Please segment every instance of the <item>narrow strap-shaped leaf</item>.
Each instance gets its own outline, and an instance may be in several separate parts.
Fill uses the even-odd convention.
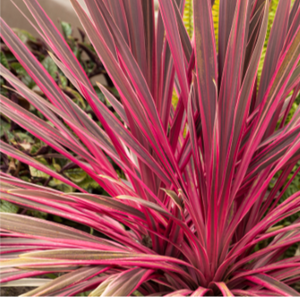
[[[134,124],[130,118],[134,118],[134,119],[139,126],[139,130],[142,130],[149,139],[153,138],[149,123],[147,123],[147,117],[144,108],[139,100],[135,94],[133,89],[120,66],[105,41],[104,36],[100,34],[95,26],[91,22],[85,11],[82,8],[76,0],[71,0],[71,2],[90,39],[94,46],[96,51],[101,59],[106,69],[118,90],[120,94],[123,101],[123,105],[126,106],[127,110],[131,113],[127,114],[128,120],[131,121],[131,128],[134,134],[138,134],[138,131],[135,131]],[[109,34],[107,26],[104,22],[103,24],[102,22],[101,31],[108,32],[107,34]],[[95,95],[93,91],[93,93],[89,95]]]
[[[122,76],[122,71],[115,61],[112,57],[107,47],[105,47],[105,42],[99,33],[96,39],[95,33],[95,29],[91,23],[87,16],[78,3],[74,0],[72,0],[72,3],[83,23],[86,28],[87,32],[91,34],[96,50],[100,51],[100,57],[102,58],[104,65],[107,61],[106,68],[109,72],[112,71],[111,77],[118,80],[115,81],[115,85],[123,88],[119,90],[122,93],[124,98],[128,98],[125,100],[133,99],[134,104],[138,103],[139,107],[138,109],[136,105],[131,105],[134,109],[131,114],[134,116],[138,123],[141,121],[144,123],[138,128],[144,127],[149,132],[149,125],[145,124],[145,119],[148,119],[144,114],[144,108],[142,107],[140,102],[138,102],[136,97],[133,93],[133,91],[126,78]],[[111,123],[108,123],[107,118],[106,120],[107,126],[104,128],[114,127],[119,122],[115,120]],[[145,133],[146,136],[148,133],[149,140],[153,137],[151,132]],[[130,125],[130,127],[134,132],[134,126]],[[127,134],[128,132],[122,127]],[[147,173],[146,167],[144,172]],[[154,144],[153,147],[157,147]],[[94,103],[99,103],[98,101]]]
[[[104,26],[105,20],[107,21],[107,25],[109,26],[114,37],[115,42],[118,47],[121,56],[124,61],[124,67],[128,69],[127,74],[132,78],[132,82],[140,95],[139,98],[143,104],[144,102],[147,113],[151,119],[156,125],[158,127],[157,132],[161,129],[160,126],[160,122],[156,108],[150,90],[144,77],[142,73],[132,55],[128,46],[124,41],[120,32],[116,26],[107,9],[103,3],[100,0],[97,5],[93,5],[93,2],[89,2],[88,5],[93,12],[94,10],[94,18],[98,21],[99,25]]]
[[[248,40],[246,50],[244,64],[243,69],[244,67],[243,73],[245,74],[246,71],[248,67],[249,63],[250,60],[257,42],[260,31],[261,23],[264,14],[265,2],[264,3],[260,3],[262,4],[254,10],[254,14],[250,19],[249,23],[249,27]],[[256,91],[254,94],[256,95]]]
[[[71,246],[66,244],[60,243],[58,244],[58,243],[50,241],[38,239],[19,238],[15,238],[12,237],[8,238],[1,238],[1,245],[5,247],[6,246],[15,247],[21,244],[23,245],[21,246],[38,246],[41,248],[43,248],[43,246],[48,247],[54,247],[56,245],[57,245],[60,247],[69,247]]]
[[[100,153],[96,154],[96,158],[90,155],[91,154],[82,147],[79,147],[68,141],[63,138],[65,136],[60,134],[59,130],[54,129],[46,123],[25,110],[23,110],[16,105],[9,103],[6,101],[2,107],[8,117],[13,120],[28,131],[34,135],[37,136],[46,143],[54,148],[76,164],[84,168],[89,174],[93,173],[92,167],[95,172],[99,172],[99,165],[93,163],[91,160],[103,160],[102,168],[103,172],[109,175],[114,172],[110,166],[104,167],[103,165],[107,162],[106,159],[101,151],[102,157],[100,157]],[[75,157],[66,150],[63,146],[70,148],[74,153],[76,153],[83,158],[89,161],[92,166],[90,168],[85,165]],[[44,131],[38,128],[43,126]],[[4,98],[1,98],[2,103]],[[8,105],[11,109],[7,108]],[[21,115],[25,116],[20,118]]]
[[[219,239],[219,235],[220,230],[218,228],[219,224],[218,205],[218,179],[220,152],[220,138],[219,107],[218,109],[219,104],[217,103],[215,120],[213,132],[213,140],[211,156],[211,161],[209,171],[206,172],[206,176],[208,185],[208,204],[207,227],[207,240],[208,254],[210,259],[217,258],[219,254],[219,246],[220,244]],[[213,261],[211,265],[212,274],[217,267],[217,261]]]
[[[20,234],[26,234],[30,238],[39,238],[49,240],[56,242],[66,243],[71,244],[75,246],[79,246],[93,248],[102,248],[106,245],[108,249],[115,246],[114,242],[110,244],[110,243],[81,231],[59,224],[31,217],[20,215],[5,213],[1,213],[1,228],[7,230],[11,232],[17,232]],[[101,242],[105,242],[104,244]]]
[[[160,83],[163,79],[163,72],[161,71],[165,64],[165,60],[163,58],[163,53],[164,45],[165,43],[165,48],[167,43],[164,38],[165,31],[164,30],[164,26],[160,10],[158,10],[158,13],[156,23],[156,49],[155,47],[156,55],[155,76],[155,81],[154,86],[155,84],[154,96],[153,94],[156,103],[157,109],[160,110],[159,107],[159,101],[161,100],[161,96],[160,95],[164,86],[164,85]]]
[[[165,296],[171,297],[172,296],[185,296],[189,295],[192,291],[188,289],[180,289],[182,290],[178,290],[174,291],[171,293],[164,295]]]
[[[160,114],[161,120],[165,131],[167,131],[170,116],[170,112],[172,104],[172,100],[174,87],[173,87],[175,75],[175,70],[170,50],[167,41],[166,46],[162,55],[165,63],[162,64],[162,71],[165,74],[161,76],[160,85],[160,90],[162,93],[158,96],[156,104],[157,104],[157,108]],[[169,135],[172,135],[171,131]]]
[[[91,264],[96,264],[99,262],[100,265],[102,260],[104,264],[110,260],[116,260],[134,262],[138,263],[140,261],[145,263],[156,264],[154,262],[160,265],[166,264],[170,266],[168,267],[173,267],[173,271],[182,271],[184,275],[188,275],[184,271],[179,265],[183,265],[187,267],[190,267],[196,270],[193,265],[181,260],[176,258],[152,254],[144,254],[129,252],[120,252],[116,249],[111,248],[110,250],[68,249],[62,249],[43,251],[36,251],[22,254],[19,259],[41,259],[46,260],[50,259],[67,260],[65,261],[72,260],[83,261],[85,260],[90,261]],[[190,279],[192,277],[187,277]]]
[[[99,219],[97,223],[94,216],[87,212],[81,212],[77,211],[77,207],[82,207],[85,203],[70,203],[70,201],[66,201],[69,203],[63,203],[59,202],[44,198],[45,194],[41,195],[41,194],[27,192],[23,193],[18,191],[9,191],[9,194],[3,193],[2,194],[3,199],[15,203],[41,211],[60,216],[79,223],[84,224],[90,227],[101,231],[105,234],[113,235],[116,231],[119,235],[117,239],[122,243],[132,246],[139,250],[138,246],[131,243],[132,239],[128,238],[127,232],[119,225],[111,223],[114,220],[103,220]],[[109,232],[106,232],[106,227],[109,228]],[[102,225],[99,228],[99,223]]]
[[[3,77],[8,80],[15,89],[23,96],[35,107],[42,112],[45,117],[49,120],[57,127],[61,130],[64,135],[65,138],[68,139],[74,143],[78,142],[75,138],[68,130],[63,124],[63,123],[59,121],[55,115],[45,107],[43,103],[45,100],[42,98],[37,94],[25,86],[25,84],[23,83],[2,65],[0,63],[0,70]],[[0,97],[3,98],[3,96]]]
[[[262,101],[264,95],[270,83],[273,74],[276,68],[280,55],[282,49],[284,44],[287,32],[290,3],[290,0],[280,0],[276,13],[274,21],[269,38],[267,50],[264,62],[258,94],[256,104],[257,107]]]
[[[183,229],[191,244],[194,247],[201,258],[203,262],[207,264],[208,262],[207,254],[203,247],[199,244],[197,240],[195,242],[195,236],[187,226],[180,220],[167,211],[153,203],[136,197],[125,196],[123,195],[116,197],[119,199],[123,199],[131,201],[134,201],[140,204],[156,211],[172,219],[173,220]]]
[[[106,4],[110,11],[119,29],[122,33],[124,39],[130,48],[131,43],[130,38],[130,36],[126,15],[126,14],[123,1],[113,0],[106,0]]]
[[[3,153],[10,155],[10,156],[19,160],[35,168],[44,172],[73,187],[83,192],[86,192],[83,189],[64,177],[41,163],[37,161],[33,158],[20,151],[9,145],[3,141],[0,141],[1,145],[0,150]]]
[[[293,16],[293,20],[289,27],[285,41],[285,43],[283,47],[283,51],[287,50],[287,49],[289,45],[296,33],[298,29],[300,20],[300,12],[299,8],[298,8],[294,17]]]
[[[101,180],[96,173],[99,169],[95,168],[95,170],[87,165],[80,161],[66,150],[63,146],[69,148],[83,158],[89,161],[90,164],[94,164],[95,160],[89,153],[84,150],[79,149],[64,139],[62,135],[52,127],[34,115],[28,112],[20,107],[16,104],[11,101],[6,99],[1,96],[1,102],[5,104],[2,108],[6,115],[17,123],[22,127],[45,142],[47,144],[54,148],[60,153],[65,156],[76,164],[84,170],[98,182],[102,186],[108,189],[105,184]],[[107,169],[103,168],[103,173],[110,175],[110,173]],[[95,136],[89,135],[91,139],[95,140]],[[116,161],[121,165],[118,161],[118,156]],[[10,108],[5,107],[6,104]],[[86,136],[85,132],[82,133]],[[109,151],[106,152],[110,155]],[[43,130],[42,133],[41,126]],[[115,157],[111,155],[113,158]]]
[[[219,96],[220,122],[222,128],[222,132],[220,135],[220,145],[223,148],[220,152],[220,169],[219,173],[220,177],[219,183],[222,182],[221,176],[227,176],[223,173],[227,166],[227,158],[228,152],[231,148],[232,131],[232,127],[234,124],[234,120],[235,106],[236,106],[239,93],[242,82],[244,61],[246,49],[249,26],[250,8],[250,1],[247,0],[243,1],[237,1],[235,9],[235,13],[232,24],[232,29],[229,37],[222,77]]]
[[[300,136],[300,122],[297,127],[296,127],[291,131],[282,137],[278,137],[278,139],[274,143],[270,145],[262,152],[249,164],[249,168],[248,169],[249,175],[254,175],[259,171],[260,171],[267,166],[272,163],[274,163],[283,155],[290,145],[294,142],[295,138]],[[249,178],[248,175],[245,179]]]
[[[234,127],[231,132],[230,146],[229,151],[229,155],[225,157],[228,158],[226,170],[225,178],[223,178],[223,182],[221,186],[225,192],[225,194],[220,202],[220,209],[225,209],[229,210],[231,203],[229,196],[230,190],[230,184],[232,181],[231,177],[233,176],[234,172],[234,168],[235,160],[237,156],[242,138],[241,132],[244,128],[246,124],[247,117],[250,106],[250,99],[252,91],[255,85],[255,76],[257,72],[259,63],[260,57],[262,50],[267,29],[268,15],[268,2],[266,1],[264,9],[264,14],[261,29],[251,60],[250,60],[248,68],[244,77],[244,81],[241,87],[237,101],[234,113],[234,119],[233,121]],[[221,227],[221,231],[224,225],[225,219],[224,212],[220,221]],[[222,177],[222,173],[223,172],[219,171],[221,175],[220,178]],[[224,184],[226,186],[224,189]]]
[[[25,287],[23,286],[35,287],[47,284],[51,281],[51,279],[41,278],[23,278],[23,279],[12,281],[9,282],[1,285],[1,287]],[[22,296],[24,296],[23,294]]]
[[[257,291],[249,289],[246,290],[234,289],[231,291],[234,295],[235,296],[259,296],[263,295],[262,291],[261,293]],[[261,295],[258,295],[259,294]]]
[[[213,23],[211,9],[211,4],[209,0],[204,0],[202,1],[194,1],[193,11],[194,13],[194,24],[195,28],[194,32],[195,44],[195,51],[198,89],[199,89],[200,112],[202,124],[204,151],[204,157],[206,168],[209,166],[210,154],[213,144],[213,129],[216,115],[215,113],[217,100],[216,95],[216,83],[218,79],[217,74],[217,69],[216,52]]]
[[[63,44],[61,51],[55,51],[58,57],[68,66],[70,70],[80,81],[83,86],[79,85],[80,89],[84,86],[92,96],[96,96],[94,91],[88,82],[86,82],[86,77],[82,70],[83,69],[76,64],[80,63],[74,58],[73,54],[69,55],[70,49],[66,44],[60,33],[54,28],[50,29],[50,33],[47,26],[51,26],[51,23],[37,2],[34,0],[26,3],[30,6],[31,11],[38,15],[37,17],[40,24],[47,33],[48,42],[52,45],[52,44],[56,45],[55,49],[59,48]],[[120,74],[123,80],[122,74],[123,72],[117,64],[116,57],[113,52],[110,51],[106,41],[100,42],[100,38],[93,38],[99,36],[94,26],[90,21],[88,17],[86,17],[86,24],[91,27],[88,33],[93,35],[92,41],[96,42],[95,50],[104,49],[102,52],[105,58],[109,56],[109,61],[113,61],[111,65],[118,68],[115,72],[116,75],[111,76],[115,78]],[[125,88],[121,89],[127,94],[122,94],[123,98],[131,99],[135,99],[134,105],[127,105],[135,108],[135,112],[132,113],[138,123],[140,123],[140,128],[145,129],[144,132],[146,136],[151,137],[152,134],[149,130],[149,125],[144,123],[147,117],[141,116],[140,112],[143,111],[143,107],[136,108],[136,104],[137,102],[133,91],[127,80],[125,78]],[[126,157],[118,140],[112,133],[112,132],[108,125],[103,120],[102,123],[105,127],[106,132],[107,132],[120,153],[120,155]],[[135,129],[134,124],[132,124],[130,129],[144,140],[143,136],[139,131]],[[138,184],[134,183],[139,194],[144,195],[142,189],[138,187]],[[123,86],[124,81],[120,81],[115,85],[119,86]],[[95,106],[93,101],[89,101],[90,104],[95,111]],[[145,167],[142,163],[141,168],[146,172],[148,172]],[[106,69],[110,71],[110,69],[106,64]],[[86,96],[86,99],[90,100],[90,96]],[[99,117],[99,112],[95,114]],[[140,113],[140,117],[136,116]],[[82,7],[78,6],[79,10]],[[85,16],[84,12],[81,13]],[[99,119],[102,119],[101,115]]]
[[[100,296],[126,296],[130,295],[133,291],[137,289],[142,282],[148,279],[150,275],[150,274],[154,271],[137,268],[136,269],[128,270],[120,274],[110,282],[103,292]],[[97,288],[94,291],[90,293],[90,296],[98,296],[97,292]]]
[[[28,130],[29,132],[38,137],[50,146],[56,149],[60,153],[65,156],[76,164],[89,174],[99,185],[103,187],[110,192],[111,188],[109,187],[109,183],[103,183],[96,173],[96,172],[100,170],[96,168],[96,171],[85,163],[81,161],[65,150],[59,143],[55,141],[55,136],[49,135],[45,133],[40,133],[39,127],[35,125],[30,125],[30,122],[23,119],[17,115],[8,111],[4,105],[2,108],[5,112],[7,116],[16,122],[22,127]],[[73,146],[72,149],[76,153],[76,148],[75,150]],[[105,170],[106,174],[111,174]],[[83,156],[88,157],[84,153]],[[68,142],[67,145],[68,147]]]
[[[185,106],[187,106],[188,96],[189,94],[186,73],[186,68],[184,64],[182,44],[180,38],[177,22],[172,21],[177,18],[176,17],[173,2],[171,1],[165,1],[159,0],[160,9],[166,30],[166,34],[169,44],[174,61],[174,64],[180,85]]]
[[[236,194],[238,185],[240,185],[252,156],[258,144],[262,138],[270,119],[271,118],[279,100],[293,71],[295,68],[300,57],[300,26],[297,32],[289,46],[288,50],[284,54],[273,76],[270,87],[268,89],[267,93],[265,94],[263,104],[261,105],[259,115],[255,124],[255,128],[252,129],[251,138],[248,142],[249,144],[245,150],[243,158],[236,174],[237,178],[234,185],[233,192],[233,197]]]
[[[234,19],[235,8],[237,1],[235,0],[222,0],[224,1],[220,1],[219,8],[219,16],[218,39],[218,58],[219,80],[219,84],[220,86],[223,75],[223,69],[225,61],[226,53],[229,37],[232,27],[233,17]]]
[[[46,188],[39,185],[28,182],[22,180],[5,173],[1,172],[0,174],[1,178],[1,182],[2,186],[4,184],[9,185],[10,189],[14,189],[18,188],[31,190],[36,189],[42,189],[46,191],[44,192],[51,193],[60,193],[60,191],[52,189],[53,188]]]
[[[45,212],[52,213],[59,216],[60,212],[62,217],[67,217],[68,219],[72,219],[72,215],[76,215],[76,221],[84,222],[85,221],[81,218],[86,216],[81,214],[74,208],[56,201],[46,200],[42,197],[40,200],[33,196],[33,197],[29,194],[22,199],[22,194],[17,193],[8,191],[8,194],[2,191],[2,196],[4,200],[8,201],[22,205],[26,207],[31,207],[34,209]],[[41,196],[39,194],[39,199]]]
[[[112,128],[114,128],[114,132],[133,150],[134,150],[137,155],[140,159],[140,160],[146,164],[151,168],[157,167],[158,170],[154,169],[153,171],[157,173],[158,176],[168,184],[170,183],[170,180],[167,173],[166,172],[157,162],[135,138],[124,128],[124,126],[119,123],[119,121],[112,117],[109,113],[110,112],[106,110],[104,111],[107,112],[102,114],[106,121],[108,125]],[[96,104],[100,111],[104,109],[104,106],[100,105],[101,104]]]
[[[258,285],[261,285],[276,293],[278,293],[283,296],[300,296],[300,294],[296,291],[282,282],[281,282],[266,275],[262,274],[257,274],[259,275],[248,276],[245,278],[252,282],[253,282]]]
[[[214,282],[214,283],[220,290],[223,296],[234,296],[233,293],[232,293],[224,282]]]
[[[40,5],[37,0],[24,0],[25,3],[30,11],[32,15],[39,25],[47,39],[51,48],[55,53],[64,63],[70,67],[77,77],[83,82],[91,88],[92,88],[91,84],[87,76],[78,60],[76,59],[75,55],[70,48],[62,35]]]
[[[75,117],[72,112],[72,108],[69,104],[62,92],[56,84],[54,80],[50,75],[38,61],[35,57],[16,35],[7,25],[1,17],[0,19],[1,29],[1,36],[4,40],[6,44],[14,54],[20,63],[38,85],[44,93],[54,105],[59,107],[71,116]]]
[[[299,92],[300,88],[300,84],[298,84],[295,88],[293,92],[293,94],[289,101],[289,103],[287,107],[284,115],[282,119],[282,121],[279,128],[282,128],[284,125],[286,121],[288,115],[291,110],[292,107]],[[293,119],[293,123],[289,123],[289,125],[287,126],[291,127],[294,123],[295,125],[295,119]],[[294,118],[298,117],[297,116],[297,112],[296,112],[293,117]]]
[[[156,293],[152,294],[146,295],[146,297],[161,297],[161,294],[166,294],[170,291],[167,291],[165,292]]]
[[[129,1],[123,0],[123,2],[126,14],[127,22],[129,29],[129,34],[131,42],[131,50],[144,76],[148,81],[147,76],[148,73],[147,68],[147,61],[146,48],[145,39],[144,22],[143,7],[141,1],[133,2],[135,1]]]
[[[289,20],[288,28],[290,28],[290,27],[294,20],[294,18],[300,6],[300,0],[295,0],[291,11],[290,13]]]
[[[57,290],[62,289],[66,287],[71,284],[73,285],[86,279],[101,273],[101,270],[103,270],[103,267],[99,266],[101,267],[83,267],[70,272],[50,281],[43,285],[38,287],[38,288],[30,291],[22,295],[25,296],[44,296],[45,294],[49,295]]]
[[[107,275],[104,274],[104,275],[100,277],[96,277],[82,282],[77,284],[68,286],[68,288],[63,289],[52,292],[57,296],[75,296],[79,295],[79,293],[85,292],[91,288],[93,288],[99,285],[99,283],[101,283],[105,281],[109,276],[109,274]]]
[[[147,82],[152,95],[154,97],[155,81],[155,74],[156,56],[155,45],[156,47],[155,30],[155,5],[153,1],[141,1],[143,11],[144,27],[145,44],[147,63]]]
[[[295,194],[288,198],[285,202],[278,206],[274,209],[262,220],[243,237],[232,249],[228,255],[229,258],[232,254],[233,256],[236,251],[242,250],[245,246],[247,242],[251,242],[258,234],[263,233],[271,226],[275,225],[278,222],[293,213],[296,213],[298,208],[300,204],[299,197],[299,193],[295,193]]]
[[[88,295],[90,296],[102,296],[102,294],[113,280],[118,276],[116,275],[112,275],[107,278],[107,279],[100,283],[101,284]]]
[[[207,292],[208,293],[210,290],[210,289],[202,287],[200,287],[192,293],[191,296],[205,296]]]
[[[99,83],[97,83],[98,87],[100,88],[102,92],[118,114],[124,122],[125,123],[128,125],[129,125],[125,110],[124,109],[122,105],[114,96],[114,95],[109,92],[104,86]]]
[[[75,197],[80,199],[84,203],[88,202],[89,203],[100,208],[103,208],[111,211],[115,211],[120,212],[127,216],[128,215],[136,217],[144,220],[146,218],[145,217],[141,211],[127,204],[121,202],[110,197],[94,195],[90,194],[72,193],[72,197]]]
[[[13,268],[9,269],[3,269],[1,272],[1,286],[5,285],[2,283],[8,282],[8,284],[12,281],[28,277],[33,277],[49,273],[51,272],[43,271],[39,271],[21,270]],[[20,240],[22,239],[17,239]]]
[[[230,270],[228,272],[230,273],[249,261],[253,260],[257,261],[262,259],[267,256],[272,255],[271,253],[274,251],[286,248],[291,246],[296,243],[299,242],[300,238],[299,234],[294,234],[290,232],[289,237],[290,238],[284,238],[284,240],[280,241],[277,243],[271,244],[267,247],[260,250],[246,257],[234,264]],[[286,234],[282,234],[286,237],[288,235]],[[296,233],[295,232],[294,229],[292,232]],[[267,263],[261,263],[264,265]],[[281,235],[279,235],[279,236],[283,236]]]
[[[157,46],[156,51],[157,52],[156,59],[157,60],[156,69],[157,84],[155,96],[156,95],[155,101],[157,108],[160,114],[164,128],[167,132],[167,127],[168,123],[171,105],[171,100],[173,91],[173,87],[175,74],[175,70],[171,53],[168,41],[165,37],[165,29],[162,17],[161,11],[158,10],[157,22],[156,31],[156,41]],[[184,1],[180,0],[175,0],[176,5],[181,15],[183,14],[184,6]]]
[[[72,134],[68,130],[55,116],[51,111],[47,111],[44,105],[44,99],[41,99],[37,94],[30,90],[23,84],[18,80],[8,71],[1,66],[5,76],[12,84],[14,86],[26,97],[30,99],[28,100],[43,113],[48,119],[62,130],[67,138],[78,146],[78,142]],[[85,115],[86,117],[81,118],[81,111],[79,111],[79,107],[74,103],[64,94],[64,98],[61,99],[64,104],[68,106],[67,110],[73,111],[70,113],[73,119],[77,119],[79,122],[84,123],[89,127],[93,126],[91,130],[99,129],[96,124],[92,125],[90,124],[91,122],[89,118]],[[38,74],[40,70],[41,66],[37,61],[33,59],[33,65],[32,69]],[[100,158],[106,164],[108,168],[111,167],[105,158],[101,157],[101,152],[96,152],[96,156]],[[93,147],[90,143],[85,143],[91,151],[95,151]],[[57,88],[61,92],[59,88],[55,84],[53,88]],[[30,96],[26,95],[30,92]],[[51,87],[51,80],[49,82]],[[43,87],[40,85],[42,89]]]
[[[191,57],[192,51],[193,50],[192,47],[191,43],[190,38],[184,25],[183,20],[181,16],[179,8],[176,3],[175,0],[173,0],[173,4],[174,10],[176,17],[178,28],[182,44],[183,48],[187,63],[189,62]]]
[[[262,191],[270,182],[275,173],[279,171],[296,152],[299,152],[300,146],[300,139],[296,138],[293,143],[285,153],[280,160],[271,170],[271,165],[265,170],[258,174],[256,179],[253,184],[249,193],[244,199],[236,213],[236,214],[231,223],[229,229],[229,233],[233,231],[233,226],[239,222],[241,218],[245,216],[245,215],[249,210],[252,206]]]
[[[203,182],[204,178],[204,174],[202,169],[203,167],[200,156],[198,146],[198,142],[195,125],[194,118],[194,113],[192,109],[192,98],[194,90],[192,86],[189,99],[187,113],[188,122],[188,126],[190,131],[190,140],[193,151],[193,156],[194,162],[196,169],[197,182],[200,195],[201,199],[198,199],[198,197],[191,197],[191,204],[194,212],[198,214],[203,214],[203,219],[200,215],[199,222],[195,222],[200,237],[202,237],[203,228],[206,217],[205,209],[207,209],[207,188],[206,190],[207,185]]]

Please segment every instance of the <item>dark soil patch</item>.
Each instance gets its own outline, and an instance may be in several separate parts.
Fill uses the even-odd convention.
[[[0,296],[18,296],[27,292],[34,289],[34,287],[0,287]]]

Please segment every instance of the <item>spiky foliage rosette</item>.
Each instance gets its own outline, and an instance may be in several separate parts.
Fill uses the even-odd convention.
[[[157,23],[154,17],[153,1],[86,0],[88,13],[75,0],[71,2],[84,28],[120,95],[121,103],[110,92],[100,85],[102,91],[122,120],[117,118],[98,98],[88,78],[63,38],[36,0],[23,0],[38,24],[37,29],[52,51],[51,57],[89,104],[103,126],[98,125],[67,96],[63,94],[52,78],[2,19],[2,38],[48,99],[44,99],[29,89],[6,69],[1,67],[2,76],[25,98],[43,114],[48,121],[42,120],[3,96],[1,100],[1,110],[8,117],[82,168],[112,196],[89,195],[68,179],[7,144],[1,143],[1,151],[66,183],[82,192],[68,194],[33,184],[2,174],[1,185],[2,199],[30,208],[61,216],[86,225],[104,235],[98,237],[58,224],[15,214],[1,214],[2,254],[2,281],[11,286],[24,277],[27,285],[42,285],[26,295],[72,295],[89,290],[91,296],[129,295],[137,291],[143,295],[286,295],[299,295],[291,286],[300,280],[300,256],[283,259],[279,258],[287,248],[300,240],[300,220],[286,227],[278,227],[279,221],[300,211],[300,192],[295,193],[280,204],[280,198],[300,169],[296,170],[287,184],[286,180],[300,158],[300,109],[287,124],[285,120],[299,90],[300,76],[300,1],[296,1],[290,10],[290,0],[281,0],[273,23],[259,87],[257,83],[257,72],[267,30],[269,1],[257,0],[220,0],[218,51],[215,45],[211,0],[193,1],[194,35],[190,40],[182,21],[184,0],[160,0]],[[125,179],[119,178],[107,157],[112,158],[125,174]],[[59,271],[61,276],[53,280],[31,277]],[[174,85],[179,98],[175,111],[171,103]],[[268,186],[277,172],[281,172],[270,192]],[[263,241],[268,243],[257,251],[256,246]],[[282,117],[280,128],[275,127]]]

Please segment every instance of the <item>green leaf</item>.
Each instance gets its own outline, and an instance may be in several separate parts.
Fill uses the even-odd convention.
[[[94,90],[95,90],[98,97],[101,101],[101,102],[105,104],[106,102],[105,96],[103,94],[98,86],[94,86]]]
[[[48,216],[48,214],[47,213],[36,210],[29,210],[25,213],[28,215],[30,215],[34,217],[42,219],[46,219]]]
[[[35,154],[42,146],[46,146],[46,144],[38,139],[37,138],[33,139],[35,140],[35,143],[32,145],[30,153],[33,154]]]
[[[72,93],[72,94],[75,98],[72,100],[76,101],[74,102],[83,108],[84,110],[86,107],[85,101],[82,97],[78,92],[68,87],[66,87],[65,90],[71,93]]]
[[[48,278],[54,279],[58,277],[58,275],[53,273],[49,273],[51,274],[45,274],[44,276]]]
[[[17,213],[19,209],[20,208],[16,205],[4,200],[0,200],[0,212],[13,213]]]
[[[89,296],[89,294],[93,291],[91,290],[88,291],[79,293],[78,296],[83,296],[81,297]]]
[[[73,169],[65,170],[64,173],[70,180],[77,184],[81,182],[87,177],[87,173],[80,168],[77,168]]]
[[[30,143],[34,143],[34,142],[33,138],[29,135],[25,133],[21,132],[16,132],[15,134],[18,138],[19,139],[22,141],[24,141]]]
[[[61,25],[63,33],[63,34],[66,39],[71,36],[72,32],[72,28],[70,24],[66,22],[63,22],[62,20]]]
[[[62,223],[63,221],[64,220],[60,217],[55,215],[53,215],[53,219],[55,222]]]
[[[0,132],[0,136],[1,138],[4,134],[4,132],[9,132],[10,126],[11,128],[11,124],[3,121],[1,119]]]
[[[114,87],[110,87],[112,88],[109,88],[109,90],[114,96],[119,97],[120,97],[118,90]]]
[[[31,166],[29,166],[30,173],[32,177],[43,178],[47,179],[47,178],[51,177],[49,175]]]
[[[3,78],[1,76],[0,78],[0,94],[6,97],[8,96],[8,90],[4,88],[3,87],[5,83]]]
[[[9,65],[5,55],[4,52],[1,51],[0,54],[0,62],[4,67],[9,68]]]
[[[62,87],[62,88],[66,88],[67,86],[67,82],[68,82],[67,78],[63,75],[59,75],[59,80]]]
[[[16,59],[14,55],[10,52],[6,52],[5,54],[6,60],[9,62],[7,63],[14,61],[16,61]]]
[[[74,188],[57,179],[53,178],[49,183],[49,186],[66,193],[69,193],[74,192]]]
[[[26,181],[27,182],[31,182],[31,180],[28,176],[24,175],[23,175],[19,177],[21,178],[19,179]]]
[[[36,40],[37,39],[33,37],[30,33],[25,30],[15,28],[15,29],[12,30],[17,34],[17,35],[23,43],[28,43],[26,42],[31,41],[35,42]]]
[[[80,60],[81,52],[82,52],[76,44],[75,46],[75,41],[72,42],[74,45],[70,47],[73,49],[73,52],[77,59]]]
[[[88,175],[86,175],[86,178],[82,181],[76,184],[87,191],[91,192],[89,191],[96,189],[100,189],[100,187],[98,183]]]
[[[42,64],[48,72],[52,77],[53,78],[55,79],[56,77],[56,72],[58,71],[58,67],[57,66],[50,56],[47,56],[42,62]]]
[[[16,71],[17,75],[18,74],[24,75],[22,74],[26,73],[26,71],[22,66],[20,63],[16,62],[12,63],[10,64],[12,65],[10,65],[12,69]]]
[[[56,127],[55,126],[52,122],[47,120],[46,123],[52,127]]]
[[[10,67],[14,70],[15,70],[18,76],[22,81],[25,85],[31,89],[36,85],[35,83],[26,71],[21,65],[21,64],[17,62],[14,62],[10,64]]]

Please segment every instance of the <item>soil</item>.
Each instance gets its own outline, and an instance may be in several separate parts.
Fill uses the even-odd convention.
[[[34,289],[33,287],[0,287],[0,296],[18,296],[27,292]]]

